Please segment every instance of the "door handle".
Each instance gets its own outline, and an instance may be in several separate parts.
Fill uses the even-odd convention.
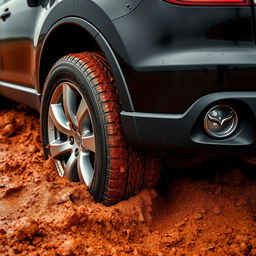
[[[0,20],[1,18],[4,22],[9,16],[10,18],[11,13],[8,8],[0,15]]]

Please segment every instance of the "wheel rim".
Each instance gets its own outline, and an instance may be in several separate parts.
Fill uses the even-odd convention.
[[[83,96],[73,84],[64,82],[58,85],[54,91],[50,102],[48,116],[48,129],[49,147],[51,155],[54,159],[57,170],[60,176],[66,176],[71,180],[76,182],[78,174],[80,181],[84,182],[89,187],[91,187],[94,174],[94,165],[96,153],[96,146],[93,125],[89,108]]]

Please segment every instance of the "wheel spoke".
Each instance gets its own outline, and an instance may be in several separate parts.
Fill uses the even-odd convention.
[[[83,120],[85,120],[85,118],[89,116],[88,108],[86,103],[84,99],[82,97],[82,99],[79,105],[76,116],[77,124],[78,122],[79,127],[82,126]]]
[[[69,135],[71,130],[70,129],[70,124],[67,119],[65,115],[61,104],[51,104],[49,108],[49,115],[54,125],[57,129],[60,132],[64,134]]]
[[[72,148],[72,146],[69,141],[67,141],[63,142],[59,140],[56,140],[51,143],[50,144],[50,148],[51,156],[54,158],[58,158],[66,153],[71,152]]]
[[[77,174],[79,175],[80,181],[84,182],[89,187],[91,186],[94,175],[94,163],[92,162],[95,157],[94,155],[95,151],[95,139],[91,117],[86,101],[81,94],[76,88],[76,86],[66,82],[59,84],[53,93],[49,107],[48,122],[48,132],[49,144],[51,156],[55,159],[56,165],[61,170],[60,175],[62,174],[71,180],[77,180]]]
[[[75,112],[76,114],[76,105],[77,95],[75,91],[67,84],[63,84],[62,86],[63,90],[63,105],[65,113],[69,121],[73,124],[78,125],[76,119]]]
[[[83,135],[82,138],[82,145],[84,149],[95,153],[95,137],[94,135],[90,133],[90,134]]]
[[[79,156],[78,165],[78,169],[79,175],[88,187],[90,187],[91,186],[94,173],[94,170],[90,161],[90,154],[87,152],[81,152],[81,153]]]
[[[74,172],[76,172],[77,164],[77,156],[76,158],[75,153],[72,153],[69,158],[66,164],[64,172],[64,175],[70,179],[71,181],[72,179],[73,175],[74,177]]]

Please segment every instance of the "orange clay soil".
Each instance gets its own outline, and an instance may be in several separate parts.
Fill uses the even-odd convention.
[[[170,172],[165,170],[159,191],[145,190],[136,196],[111,207],[107,207],[93,202],[92,198],[84,185],[73,183],[57,176],[51,160],[44,161],[41,148],[38,115],[24,107],[15,105],[6,110],[0,110],[0,255],[83,255],[155,255],[159,256],[172,255],[256,255],[256,179],[252,170],[237,164],[230,164],[229,160],[215,160],[216,168],[212,162],[192,170],[175,171],[170,176]]]

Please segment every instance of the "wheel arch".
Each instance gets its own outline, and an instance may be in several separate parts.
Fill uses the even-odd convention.
[[[41,93],[46,78],[51,68],[58,59],[63,56],[72,53],[76,53],[84,51],[93,51],[97,50],[103,53],[109,62],[110,67],[117,86],[121,105],[123,110],[133,111],[133,107],[127,85],[120,66],[114,53],[114,52],[102,33],[90,23],[78,17],[67,17],[58,21],[51,26],[38,47],[36,66],[37,73],[36,76],[36,90]],[[69,40],[63,40],[67,38]]]

